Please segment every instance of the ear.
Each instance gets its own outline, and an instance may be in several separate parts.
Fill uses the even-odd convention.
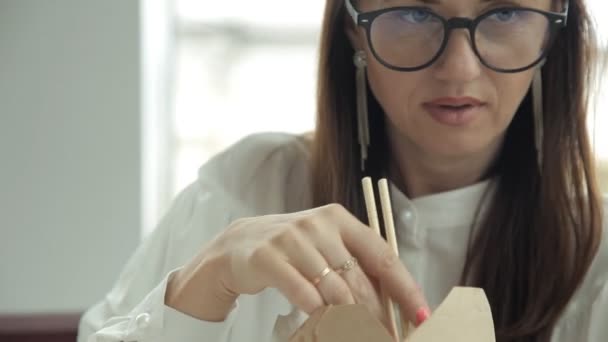
[[[364,46],[363,41],[364,43],[364,34],[354,22],[350,15],[346,14],[345,16],[344,27],[345,33],[351,44],[351,45],[355,51],[362,50]]]

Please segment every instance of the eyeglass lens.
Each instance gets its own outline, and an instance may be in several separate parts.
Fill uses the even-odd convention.
[[[548,43],[550,23],[548,18],[543,14],[525,9],[509,9],[491,13],[478,22],[475,30],[474,41],[478,56],[485,64],[498,69],[513,70],[527,66],[538,60]],[[444,22],[442,18],[432,12],[419,9],[399,9],[381,14],[373,21],[370,32],[371,45],[378,57],[388,64],[398,68],[415,68],[426,64],[435,58],[442,48],[446,35]]]

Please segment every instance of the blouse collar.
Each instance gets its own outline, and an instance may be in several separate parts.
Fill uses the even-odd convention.
[[[395,221],[405,221],[405,223],[414,223],[419,226],[437,229],[464,226],[471,226],[479,209],[481,215],[485,205],[478,209],[480,202],[484,197],[486,191],[493,192],[491,186],[495,180],[490,179],[465,187],[450,191],[419,197],[414,199],[410,199],[403,193],[391,182],[391,197]],[[487,198],[491,198],[492,193],[488,193]]]

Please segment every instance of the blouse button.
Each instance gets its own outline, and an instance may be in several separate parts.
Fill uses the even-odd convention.
[[[151,317],[150,318],[150,314],[146,313],[140,313],[136,318],[136,324],[138,328],[145,328],[149,325]]]
[[[409,222],[410,221],[414,218],[414,215],[412,211],[410,210],[406,210],[403,214],[403,218],[404,220]]]

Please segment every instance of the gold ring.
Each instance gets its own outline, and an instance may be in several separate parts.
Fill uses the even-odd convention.
[[[312,282],[313,284],[313,285],[317,286],[321,281],[321,280],[329,274],[333,270],[329,267],[325,267],[321,272],[318,277],[314,278]]]
[[[337,273],[341,275],[342,274],[348,271],[353,269],[354,267],[358,265],[358,260],[354,257],[352,257],[352,258],[348,260],[343,264],[339,267],[334,269]]]

